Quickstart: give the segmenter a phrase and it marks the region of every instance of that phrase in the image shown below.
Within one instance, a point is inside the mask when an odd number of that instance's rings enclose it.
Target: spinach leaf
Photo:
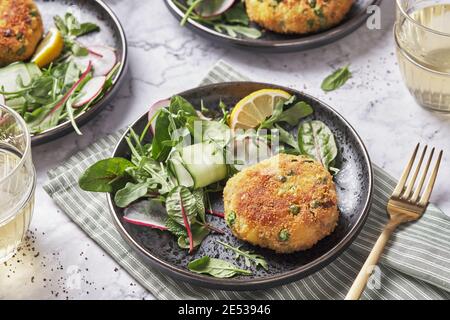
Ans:
[[[243,2],[239,2],[236,4],[231,8],[224,13],[225,20],[229,23],[234,24],[238,24],[246,26],[250,25],[249,24],[249,18],[248,16]]]
[[[192,116],[197,117],[197,112],[196,110],[189,101],[180,96],[173,96],[171,99],[170,104],[168,110],[172,113],[176,115],[182,113],[180,114],[186,117]]]
[[[116,205],[121,208],[125,208],[133,202],[143,197],[147,194],[148,190],[148,184],[145,182],[138,183],[136,184],[129,182],[121,189],[116,192],[114,199]]]
[[[127,179],[126,169],[135,166],[129,160],[122,158],[112,158],[99,161],[86,170],[79,180],[79,184],[80,188],[86,191],[99,192],[113,192],[117,190],[118,186],[122,187]]]
[[[314,112],[312,108],[307,102],[301,101],[293,103],[293,99],[297,99],[294,95],[290,100],[286,101],[279,101],[275,107],[273,112],[271,116],[260,125],[260,129],[266,128],[268,129],[273,128],[274,125],[279,122],[283,122],[287,123],[292,126],[297,125],[300,119],[304,118],[310,115]],[[288,105],[293,104],[292,107]]]
[[[324,79],[324,80],[321,86],[322,90],[326,92],[332,91],[337,89],[344,85],[347,81],[347,80],[351,78],[352,74],[349,69],[349,65],[346,66],[338,69],[330,75]]]
[[[189,270],[195,273],[202,274],[206,274],[218,278],[229,278],[239,274],[246,275],[252,275],[251,271],[246,270],[238,268],[232,264],[226,261],[218,259],[208,257],[207,255],[203,257],[192,261],[188,265]]]
[[[264,257],[260,255],[254,253],[250,251],[246,251],[239,248],[241,247],[234,247],[229,244],[226,243],[219,240],[215,240],[222,245],[226,248],[236,253],[236,258],[241,257],[243,257],[245,261],[245,266],[250,267],[252,262],[256,267],[261,266],[263,269],[268,270],[268,264]]]
[[[294,126],[298,124],[300,119],[304,118],[310,115],[314,112],[311,106],[305,102],[301,101],[284,111],[283,112],[277,120],[277,122],[285,122],[292,126]]]
[[[337,156],[338,151],[334,136],[330,129],[322,122],[317,120],[304,123],[298,128],[298,144],[301,154],[307,155],[318,161],[328,170]]]
[[[279,142],[286,144],[295,149],[298,150],[298,142],[296,138],[289,132],[280,126],[279,125],[275,125],[275,127],[278,133],[279,137]]]
[[[171,150],[171,146],[165,145],[164,141],[171,141],[170,126],[170,114],[167,112],[160,112],[155,121],[155,128],[154,126],[155,133],[153,137],[152,142],[151,155],[154,160],[162,162],[166,160]]]

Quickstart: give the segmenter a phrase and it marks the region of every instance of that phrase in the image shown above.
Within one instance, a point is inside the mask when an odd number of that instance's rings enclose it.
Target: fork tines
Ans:
[[[404,170],[402,175],[392,195],[392,198],[409,202],[416,205],[425,206],[428,204],[436,179],[443,153],[443,150],[440,151],[436,162],[426,185],[425,190],[421,193],[426,180],[435,151],[435,148],[432,149],[424,167],[422,166],[428,150],[428,146],[424,147],[422,152],[415,167],[415,169],[410,177],[420,146],[420,144],[417,144],[412,156]],[[420,174],[420,177],[417,184],[416,182]]]

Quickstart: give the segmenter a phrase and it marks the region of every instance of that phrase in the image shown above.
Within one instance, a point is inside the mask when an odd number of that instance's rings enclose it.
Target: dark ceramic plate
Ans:
[[[78,115],[76,119],[77,126],[81,126],[91,119],[101,110],[105,107],[118,90],[119,86],[123,81],[127,66],[127,45],[124,31],[119,21],[116,16],[104,2],[100,0],[36,0],[37,5],[43,18],[45,30],[54,25],[53,22],[53,16],[58,15],[64,15],[69,9],[83,22],[89,21],[98,24],[102,30],[98,32],[78,38],[81,43],[92,44],[100,44],[109,46],[115,48],[118,60],[121,64],[114,80],[114,84],[106,95],[94,105],[84,112]],[[37,145],[51,141],[74,131],[70,122],[66,121],[52,128],[32,136],[32,145]]]
[[[341,171],[335,178],[337,188],[340,219],[336,231],[309,250],[287,255],[277,254],[270,250],[252,246],[237,239],[233,236],[222,219],[209,216],[213,224],[226,231],[226,235],[211,235],[206,238],[198,250],[191,256],[184,250],[179,249],[175,238],[171,234],[122,222],[123,210],[114,205],[110,193],[108,200],[113,219],[123,238],[152,265],[172,276],[195,285],[226,290],[252,290],[281,285],[304,277],[322,268],[338,256],[352,241],[356,237],[366,220],[371,202],[373,179],[371,163],[363,143],[355,131],[342,116],[322,102],[306,94],[287,88],[266,84],[250,82],[231,82],[206,86],[190,90],[179,94],[195,105],[200,105],[201,99],[208,108],[217,108],[219,101],[225,102],[228,106],[232,106],[246,95],[263,88],[279,88],[296,95],[303,100],[311,104],[315,111],[312,118],[324,121],[335,134],[339,149],[338,163]],[[244,249],[252,250],[264,256],[269,264],[269,271],[252,267],[253,276],[242,276],[229,279],[218,279],[189,272],[186,267],[189,262],[204,255],[228,260],[246,269],[244,261],[235,261],[234,255],[215,242],[217,238],[236,246],[242,245]],[[123,136],[113,153],[114,157],[130,157],[130,152]],[[147,115],[145,114],[131,126],[138,133],[142,131],[147,123]],[[211,201],[215,210],[223,210],[222,194],[217,194]]]
[[[356,1],[344,20],[337,26],[325,31],[308,35],[284,35],[268,31],[264,31],[262,37],[258,39],[251,39],[247,38],[237,39],[216,31],[212,28],[190,19],[186,25],[195,32],[214,41],[217,41],[227,45],[264,52],[287,52],[307,50],[325,45],[341,39],[359,28],[366,20],[370,16],[367,12],[368,7],[372,5],[379,5],[382,0],[354,0]],[[185,14],[174,4],[173,0],[164,0],[171,13],[180,21]],[[252,25],[262,30],[255,24]]]

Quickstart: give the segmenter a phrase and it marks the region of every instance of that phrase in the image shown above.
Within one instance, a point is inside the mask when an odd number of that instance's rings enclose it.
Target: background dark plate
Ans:
[[[226,231],[225,235],[209,235],[192,257],[184,250],[179,249],[175,238],[169,233],[129,224],[122,222],[123,210],[113,204],[112,195],[108,194],[108,200],[113,219],[123,238],[152,265],[177,278],[193,284],[212,288],[230,290],[252,290],[281,285],[304,277],[320,269],[337,257],[352,241],[360,231],[368,215],[371,200],[373,183],[371,162],[362,141],[352,127],[335,110],[309,95],[287,88],[252,82],[231,82],[200,87],[179,94],[198,107],[202,98],[208,108],[217,108],[220,99],[231,107],[246,95],[263,88],[280,88],[298,96],[303,100],[311,104],[315,111],[314,115],[310,117],[324,121],[335,134],[339,149],[338,161],[341,172],[335,177],[338,195],[338,203],[341,214],[338,226],[334,232],[309,250],[287,255],[277,254],[270,250],[252,246],[234,238],[222,219],[208,215],[214,225]],[[189,272],[186,266],[192,260],[206,255],[227,260],[246,268],[243,260],[235,261],[233,253],[224,249],[215,239],[223,240],[236,246],[243,245],[243,249],[250,249],[264,256],[270,265],[268,271],[252,267],[253,275],[236,277],[231,279],[218,279]],[[122,137],[113,154],[114,157],[129,157],[130,153],[126,143]],[[148,122],[146,113],[131,126],[139,134]],[[217,194],[212,201],[215,210],[223,210],[222,194]]]
[[[237,39],[216,31],[212,28],[201,24],[189,18],[186,26],[195,32],[213,41],[217,41],[227,45],[263,52],[269,52],[276,53],[298,51],[306,50],[322,46],[338,40],[353,32],[364,23],[369,15],[367,13],[367,8],[372,5],[379,5],[383,0],[355,0],[355,3],[345,19],[337,26],[331,29],[321,32],[309,35],[285,35],[267,31],[258,39]],[[180,22],[185,14],[170,0],[164,0],[169,10]],[[262,30],[258,25],[254,24],[252,25]]]
[[[92,45],[99,44],[110,46],[116,49],[116,53],[121,64],[114,80],[114,84],[106,95],[98,102],[83,113],[79,114],[76,119],[77,126],[81,126],[91,119],[104,107],[105,107],[117,91],[124,78],[127,67],[127,44],[124,31],[118,19],[108,6],[102,0],[35,0],[44,21],[44,27],[46,31],[50,28],[54,26],[53,19],[54,15],[64,15],[70,9],[79,18],[81,22],[93,22],[99,25],[101,30],[98,32],[78,38],[80,42]],[[51,141],[74,131],[70,122],[66,121],[53,128],[47,130],[32,136],[32,145],[37,145]]]

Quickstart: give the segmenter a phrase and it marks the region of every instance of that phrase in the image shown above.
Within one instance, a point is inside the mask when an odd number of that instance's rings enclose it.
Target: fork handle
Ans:
[[[378,261],[381,256],[386,245],[391,235],[400,223],[401,222],[395,221],[390,221],[385,227],[374,246],[363,266],[344,300],[358,300],[362,294],[373,271],[372,267],[377,265]]]

